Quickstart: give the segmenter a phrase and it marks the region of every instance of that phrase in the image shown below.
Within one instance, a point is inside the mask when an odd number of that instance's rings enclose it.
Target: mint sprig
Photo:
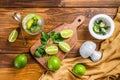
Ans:
[[[61,37],[60,33],[55,33],[55,31],[51,31],[49,34],[45,32],[42,32],[42,38],[40,40],[42,45],[37,48],[39,49],[36,49],[36,51],[34,55],[34,56],[40,58],[38,57],[42,57],[47,54],[45,52],[45,47],[52,44],[48,43],[51,38],[53,42],[56,43],[57,43],[61,42],[65,39]]]
[[[63,41],[65,39],[61,37],[60,33],[57,33],[53,35],[55,36],[52,37],[54,43],[58,43]]]
[[[50,37],[46,32],[42,32],[41,44],[44,45],[46,45],[48,40]]]
[[[45,49],[44,51],[45,45],[42,45],[38,47],[38,48],[35,52],[34,56],[39,58],[40,57],[44,56],[45,54]]]

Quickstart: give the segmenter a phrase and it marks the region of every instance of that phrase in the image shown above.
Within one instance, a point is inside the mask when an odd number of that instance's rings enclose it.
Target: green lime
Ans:
[[[64,52],[69,52],[70,51],[70,47],[69,44],[68,44],[65,42],[59,42],[58,46],[59,46],[60,49]]]
[[[8,40],[9,42],[13,42],[17,39],[18,35],[18,33],[16,29],[14,29],[10,34]]]
[[[47,67],[48,65],[49,70],[54,71],[58,70],[60,67],[61,62],[59,58],[55,56],[53,56],[49,58],[47,62]]]
[[[51,55],[59,53],[58,52],[58,47],[56,46],[48,46],[45,50],[47,54]]]
[[[95,33],[99,33],[100,32],[100,28],[96,26],[94,26],[93,29]]]
[[[80,64],[76,64],[73,68],[72,70],[75,75],[80,76],[84,75],[86,71],[86,67],[84,65]]]
[[[27,63],[27,56],[26,58],[25,54],[20,54],[17,56],[16,57],[14,60],[14,66],[17,68],[21,68],[25,67],[25,66]]]
[[[67,29],[60,32],[60,33],[63,38],[68,38],[72,36],[73,34],[73,30],[69,29]]]

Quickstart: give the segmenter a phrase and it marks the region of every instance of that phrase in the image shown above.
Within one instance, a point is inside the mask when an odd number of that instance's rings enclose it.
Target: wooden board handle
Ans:
[[[71,24],[75,29],[81,24],[84,22],[85,18],[85,17],[81,15],[77,17]]]

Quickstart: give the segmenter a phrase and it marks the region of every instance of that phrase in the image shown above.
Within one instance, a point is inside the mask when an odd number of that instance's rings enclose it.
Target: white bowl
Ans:
[[[114,23],[112,19],[112,18],[107,15],[103,14],[98,14],[96,15],[90,20],[89,25],[89,31],[92,36],[97,39],[103,40],[108,38],[113,34],[114,30]],[[106,22],[107,25],[110,26],[110,30],[108,31],[106,35],[103,35],[97,34],[93,31],[94,23],[94,21],[97,19],[99,19]]]

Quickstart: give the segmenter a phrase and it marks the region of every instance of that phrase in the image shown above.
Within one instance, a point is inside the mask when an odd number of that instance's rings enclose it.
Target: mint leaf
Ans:
[[[50,34],[51,39],[53,36],[54,38],[55,32],[55,31],[51,31]]]
[[[45,41],[46,40],[47,41],[50,37],[46,32],[42,32],[42,39],[43,37]]]
[[[37,58],[41,57],[41,54],[36,50],[33,56],[37,57]]]
[[[63,41],[64,40],[61,36],[60,33],[56,33],[56,35],[55,33],[53,39],[54,43],[58,43]]]
[[[42,45],[46,45],[47,43],[47,41],[43,38],[41,38],[41,43]]]
[[[48,40],[50,37],[46,32],[42,32],[41,44],[46,45]]]
[[[41,55],[42,56],[46,55],[45,54],[45,50],[42,48],[38,48],[37,50]]]
[[[41,57],[45,55],[45,49],[44,51],[45,45],[41,45],[43,46],[39,46],[34,55],[36,57]]]
[[[32,24],[33,27],[36,27],[38,25],[37,22],[39,20],[34,20]]]

